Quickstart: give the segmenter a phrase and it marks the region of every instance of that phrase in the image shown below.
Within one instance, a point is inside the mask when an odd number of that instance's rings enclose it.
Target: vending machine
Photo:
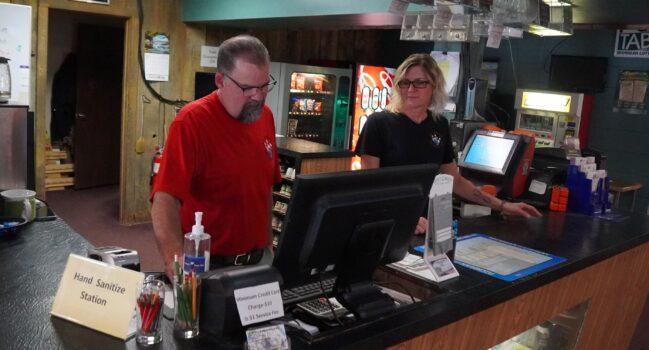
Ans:
[[[396,70],[392,68],[366,65],[357,65],[356,75],[354,111],[352,124],[351,149],[354,150],[360,133],[369,115],[375,112],[384,110],[390,102],[392,91],[394,85],[393,81]],[[352,170],[357,170],[361,168],[360,157],[353,157],[351,166]]]
[[[271,62],[270,73],[278,82],[278,86],[267,94],[266,104],[272,109],[275,120],[276,133],[282,136],[298,138],[329,145],[335,148],[344,149],[349,147],[350,122],[349,113],[349,105],[352,70],[346,69],[310,66],[275,62]]]
[[[582,148],[587,146],[589,120],[592,107],[592,96],[579,93],[521,89],[517,89],[515,107],[517,111],[516,120],[516,128],[532,131],[535,135],[536,147],[561,147],[567,137],[578,137]]]

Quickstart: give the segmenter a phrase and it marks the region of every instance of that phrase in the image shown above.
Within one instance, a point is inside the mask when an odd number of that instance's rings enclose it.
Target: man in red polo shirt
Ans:
[[[171,124],[160,169],[151,194],[152,206],[151,213],[156,240],[166,265],[168,275],[172,276],[174,255],[183,256],[183,234],[191,231],[195,212],[202,211],[205,231],[211,235],[211,257],[212,267],[240,264],[253,264],[259,262],[266,251],[267,257],[272,247],[272,235],[269,223],[272,185],[281,180],[279,169],[272,112],[264,103],[267,93],[276,83],[269,74],[269,56],[265,47],[256,37],[241,35],[227,40],[220,46],[215,81],[218,90],[185,106]]]

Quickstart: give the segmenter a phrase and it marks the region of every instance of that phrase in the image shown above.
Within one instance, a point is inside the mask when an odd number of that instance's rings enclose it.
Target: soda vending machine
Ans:
[[[345,149],[349,147],[349,104],[352,70],[346,69],[311,66],[275,62],[271,62],[270,73],[278,82],[278,86],[267,94],[266,103],[272,111],[275,119],[276,133],[283,136],[303,139],[332,146],[333,148]]]
[[[351,149],[354,150],[361,131],[369,115],[375,112],[384,110],[390,102],[393,86],[393,81],[396,70],[392,68],[366,65],[357,65],[356,75],[354,111],[353,117],[351,141]],[[360,157],[354,157],[352,160],[351,169],[356,170],[361,169]]]

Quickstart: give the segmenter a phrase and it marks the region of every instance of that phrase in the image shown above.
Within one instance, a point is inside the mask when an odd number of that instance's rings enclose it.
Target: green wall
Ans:
[[[609,60],[607,86],[604,92],[595,94],[589,134],[589,146],[602,152],[608,156],[607,164],[608,172],[613,179],[617,179],[642,183],[644,187],[638,195],[635,211],[646,213],[649,202],[649,115],[639,116],[613,112],[612,108],[614,103],[619,73],[623,70],[640,70],[649,71],[649,59],[629,58],[614,58],[613,54],[616,32],[612,30],[599,30],[576,31],[574,35],[561,42],[565,38],[543,38],[526,34],[524,38],[510,41],[517,74],[518,86],[522,88],[548,88],[550,52],[554,47],[554,54],[607,57]],[[499,66],[497,93],[514,94],[516,88],[513,76],[509,47],[504,39],[499,49],[485,49],[484,59],[498,59]]]
[[[183,0],[183,21],[187,22],[202,21],[233,20],[270,18],[342,15],[388,12],[391,0],[284,0]],[[410,5],[407,9],[411,11],[423,9],[421,5]]]

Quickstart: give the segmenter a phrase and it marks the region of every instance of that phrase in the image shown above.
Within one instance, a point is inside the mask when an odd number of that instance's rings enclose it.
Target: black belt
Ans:
[[[263,257],[264,251],[263,249],[256,249],[246,253],[233,256],[224,256],[214,255],[210,257],[210,269],[214,268],[228,266],[233,266],[248,265],[257,264],[261,259]]]

